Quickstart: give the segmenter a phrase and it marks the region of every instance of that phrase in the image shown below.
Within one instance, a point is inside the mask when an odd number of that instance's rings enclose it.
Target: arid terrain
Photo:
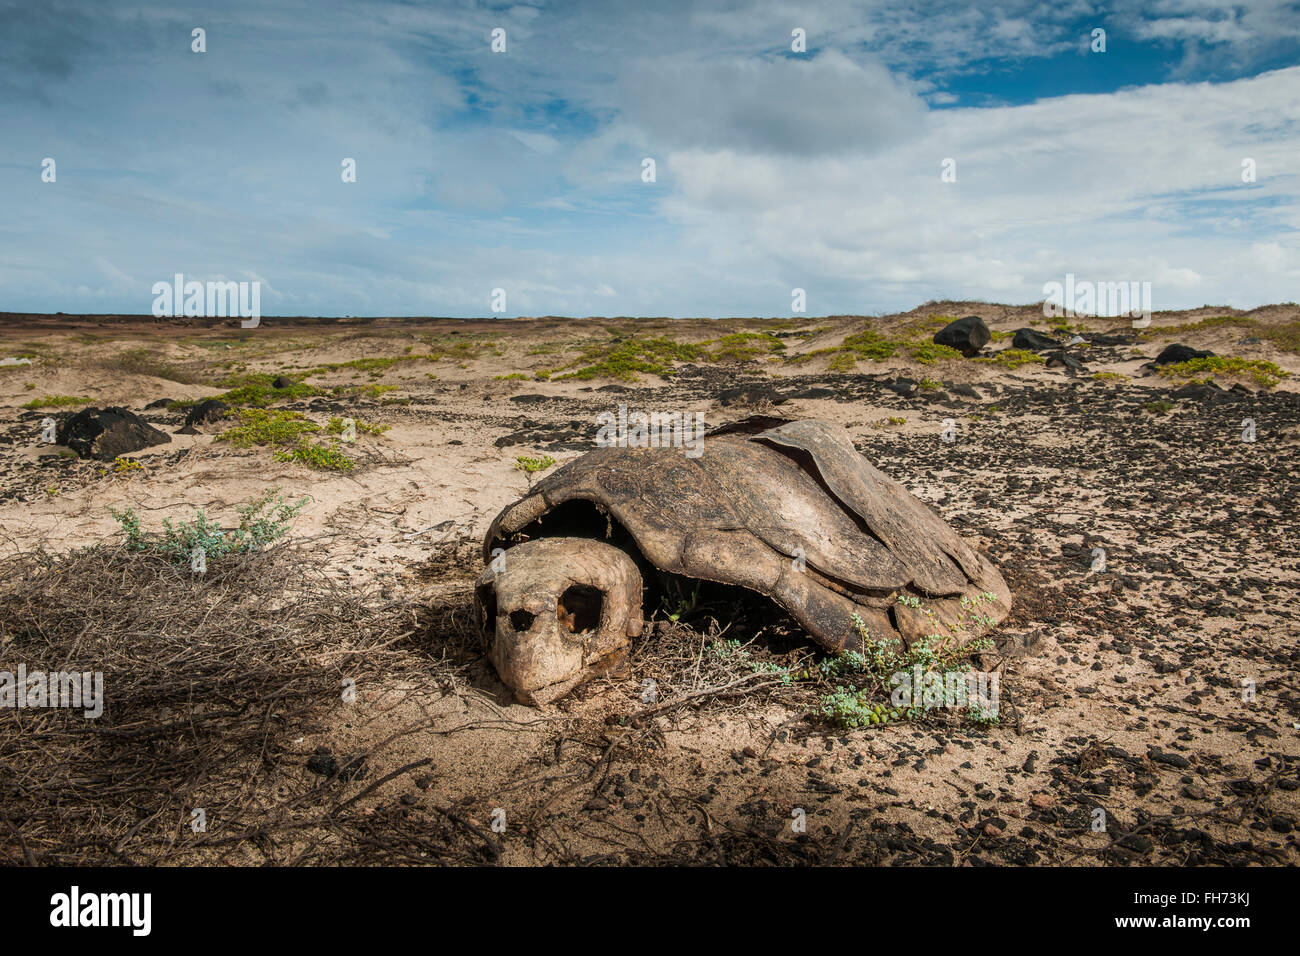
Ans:
[[[0,860],[13,863],[595,863],[1039,865],[1300,864],[1300,540],[1295,463],[1300,453],[1300,305],[1156,313],[1148,329],[1112,318],[1044,319],[1041,307],[933,301],[903,315],[771,319],[267,320],[248,330],[233,320],[0,315],[0,376],[0,668],[104,670],[106,713],[96,721],[61,713],[0,711]],[[711,427],[755,414],[840,422],[866,458],[934,509],[1003,571],[1015,604],[979,663],[1001,675],[998,721],[977,724],[952,713],[849,730],[821,712],[837,681],[817,666],[825,657],[776,606],[760,598],[651,606],[628,668],[538,711],[513,702],[479,647],[473,592],[488,523],[541,476],[592,448],[599,414],[622,405],[639,411],[700,412]],[[148,533],[196,515],[232,527],[240,505],[275,488],[302,506],[281,544],[195,575],[125,549],[119,514],[130,508]],[[90,460],[41,439],[42,421],[108,405],[130,408],[171,440],[110,461]],[[995,335],[978,359],[933,348],[934,330],[967,314],[983,317]],[[1011,346],[1011,332],[1026,326],[1059,338],[1076,369]],[[1211,351],[1225,362],[1158,369],[1148,363],[1171,342]],[[222,397],[225,415],[180,432],[196,400]],[[336,440],[342,418],[359,424],[355,443]]]

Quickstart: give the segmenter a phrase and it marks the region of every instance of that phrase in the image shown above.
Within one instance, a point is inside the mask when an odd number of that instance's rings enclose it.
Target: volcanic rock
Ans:
[[[57,442],[73,450],[79,457],[107,461],[156,445],[170,443],[170,436],[150,425],[134,413],[122,407],[113,406],[104,409],[86,408],[67,419],[60,425],[57,434]]]
[[[975,356],[991,340],[991,332],[980,316],[967,316],[951,323],[938,331],[933,338],[934,343],[954,348],[969,358]]]

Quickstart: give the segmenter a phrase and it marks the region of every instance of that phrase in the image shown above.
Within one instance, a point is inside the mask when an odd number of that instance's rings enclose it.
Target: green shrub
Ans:
[[[972,360],[975,361],[1000,365],[1012,370],[1027,364],[1045,364],[1046,358],[1032,351],[1012,348],[1008,348],[988,357],[980,357]]]
[[[202,509],[197,510],[192,520],[173,525],[170,519],[163,519],[161,532],[144,532],[139,516],[130,508],[120,511],[110,508],[109,512],[117,521],[125,536],[125,545],[129,550],[163,555],[179,563],[189,563],[196,548],[203,549],[207,562],[232,554],[242,554],[260,550],[284,537],[288,532],[292,519],[298,515],[309,499],[305,497],[290,504],[276,488],[236,509],[241,518],[237,527],[226,529],[209,520]]]
[[[1207,378],[1219,375],[1247,378],[1264,388],[1272,388],[1290,374],[1272,362],[1264,360],[1253,360],[1229,356],[1209,356],[1161,366],[1158,370],[1160,375],[1171,378],[1178,384],[1205,380],[1196,377],[1208,373]]]
[[[244,408],[235,410],[239,423],[216,436],[218,441],[228,442],[237,447],[297,445],[306,435],[320,432],[320,426],[308,420],[299,412],[270,410],[259,408]]]
[[[551,456],[547,455],[541,457],[519,456],[516,459],[516,467],[527,474],[533,474],[548,469],[556,464],[556,460]]]

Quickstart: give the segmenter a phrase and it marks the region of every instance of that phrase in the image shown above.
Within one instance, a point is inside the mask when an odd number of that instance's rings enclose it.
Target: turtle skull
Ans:
[[[528,541],[498,555],[478,580],[476,594],[488,655],[501,679],[521,702],[536,706],[548,704],[580,684],[615,668],[626,659],[629,638],[641,634],[641,577],[635,564],[623,551],[599,541],[577,538],[553,538]]]

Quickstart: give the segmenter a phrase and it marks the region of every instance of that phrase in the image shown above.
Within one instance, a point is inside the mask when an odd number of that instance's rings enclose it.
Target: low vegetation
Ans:
[[[548,469],[556,464],[556,459],[551,456],[547,455],[538,457],[526,456],[516,456],[516,467],[525,473],[530,475]]]
[[[62,408],[91,404],[94,400],[86,397],[66,395],[52,395],[48,394],[32,400],[20,406],[25,409]]]
[[[578,358],[566,366],[550,370],[550,374],[561,380],[588,380],[598,378],[607,378],[629,382],[638,381],[642,374],[670,377],[674,372],[674,364],[680,362],[699,361],[709,355],[701,345],[678,342],[664,335],[640,338],[636,337],[621,338],[582,347]]]
[[[1272,388],[1290,374],[1271,361],[1227,356],[1212,356],[1191,359],[1187,361],[1162,366],[1158,369],[1159,375],[1173,379],[1178,384],[1197,382],[1204,383],[1217,376],[1248,379],[1263,388]]]
[[[210,520],[202,509],[197,509],[192,519],[173,524],[171,519],[163,519],[161,531],[146,533],[138,515],[130,508],[121,511],[108,509],[124,533],[126,550],[158,555],[178,563],[189,564],[196,549],[202,550],[207,561],[218,560],[229,555],[246,554],[261,550],[284,537],[288,532],[293,518],[299,514],[309,499],[303,498],[295,502],[288,502],[277,487],[237,508],[240,520],[237,526],[225,528]]]
[[[973,361],[1002,366],[1010,371],[1028,364],[1045,364],[1047,358],[1032,351],[1022,349],[1008,348],[987,357],[978,357],[971,360]]]

